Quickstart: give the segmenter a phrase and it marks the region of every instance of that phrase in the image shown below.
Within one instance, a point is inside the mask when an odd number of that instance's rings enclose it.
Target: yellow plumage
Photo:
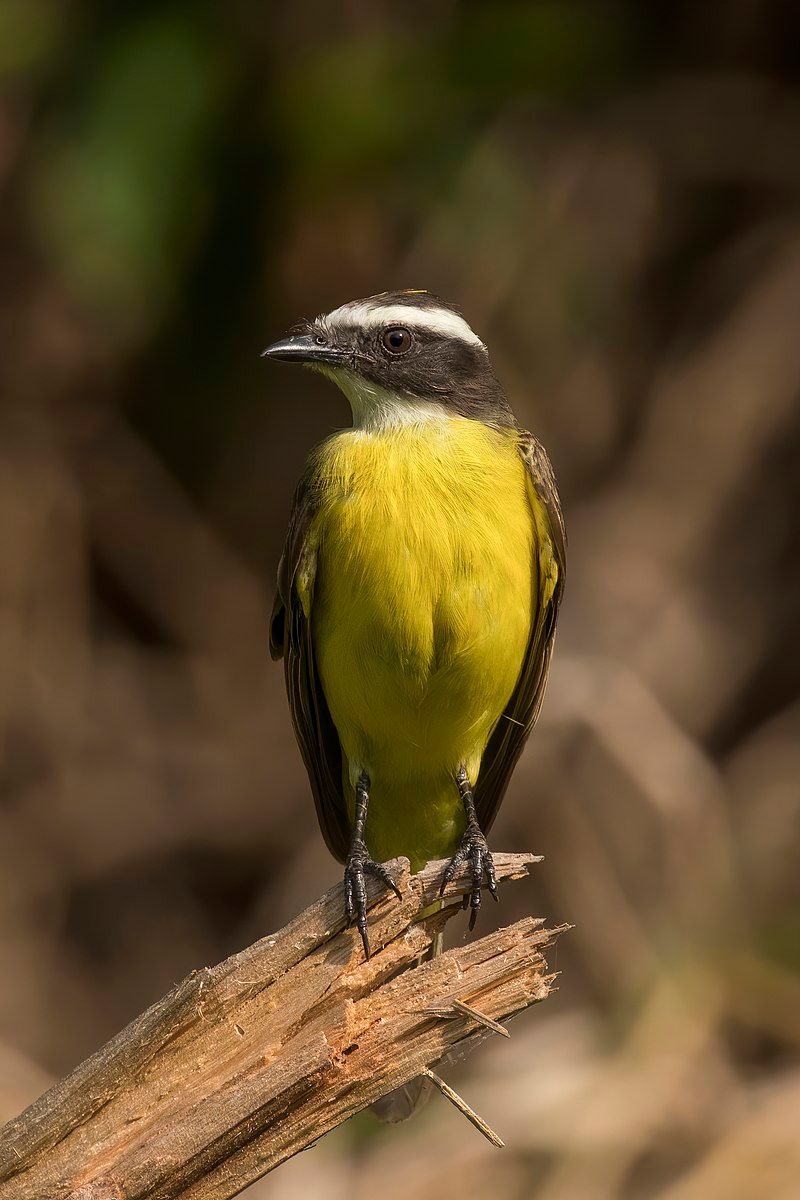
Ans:
[[[371,779],[370,808],[365,840],[378,862],[405,853],[415,866],[454,852],[464,828],[464,813],[453,778],[462,763],[474,782],[486,743],[517,682],[536,609],[535,526],[526,468],[518,452],[517,434],[462,417],[442,416],[369,431],[356,429],[339,433],[318,448],[314,474],[323,496],[307,541],[316,550],[314,580],[299,581],[303,606],[313,603],[313,647],[323,688],[346,757],[344,787],[352,817],[355,779],[363,767]]]

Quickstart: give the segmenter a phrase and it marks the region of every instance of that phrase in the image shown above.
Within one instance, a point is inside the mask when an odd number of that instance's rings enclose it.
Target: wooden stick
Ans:
[[[371,959],[365,962],[356,930],[344,928],[342,887],[338,885],[282,929],[213,968],[196,971],[0,1131],[0,1200],[225,1200],[371,1103],[424,1073],[456,1047],[471,1044],[493,1033],[495,1022],[547,997],[553,982],[543,955],[559,932],[529,918],[418,965],[446,921],[458,911],[469,880],[455,880],[447,889],[441,911],[435,906],[443,864],[433,862],[413,878],[404,859],[388,864],[403,896],[400,902],[377,883],[369,883]],[[530,855],[495,854],[498,881],[521,878],[537,859]]]
[[[490,1030],[506,1038],[510,1038],[510,1032],[505,1026],[487,1016],[462,1000],[457,999],[447,1008],[433,1007],[426,1010],[431,1014],[446,1019],[451,1019],[463,1014]]]
[[[424,1073],[436,1086],[444,1097],[449,1100],[490,1143],[497,1148],[504,1148],[505,1144],[499,1136],[488,1124],[485,1120],[470,1107],[462,1097],[431,1069],[426,1068]]]

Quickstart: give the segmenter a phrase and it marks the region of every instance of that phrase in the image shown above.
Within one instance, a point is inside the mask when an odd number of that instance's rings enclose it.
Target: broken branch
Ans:
[[[436,935],[457,909],[470,880],[453,880],[437,909],[442,863],[432,863],[412,877],[405,859],[388,864],[403,896],[400,902],[374,882],[369,888],[372,958],[365,962],[357,931],[344,927],[342,888],[337,886],[276,933],[214,967],[194,972],[0,1132],[0,1200],[226,1200],[364,1107],[426,1073],[487,1137],[499,1138],[430,1068],[455,1048],[506,1030],[497,1022],[548,996],[552,982],[544,955],[561,929],[549,930],[532,917],[425,961]],[[538,859],[530,855],[495,854],[498,881],[520,879]]]

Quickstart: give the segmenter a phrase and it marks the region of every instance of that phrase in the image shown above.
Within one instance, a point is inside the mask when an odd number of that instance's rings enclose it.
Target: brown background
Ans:
[[[547,704],[493,833],[494,846],[546,854],[531,884],[507,889],[493,921],[533,910],[576,925],[559,949],[560,992],[450,1077],[503,1135],[510,1148],[497,1154],[440,1101],[401,1131],[360,1118],[252,1190],[257,1197],[535,1197],[539,1200],[794,1200],[800,1188],[800,895],[798,861],[800,686],[800,111],[797,8],[790,3],[468,3],[300,5],[1,0],[0,30],[0,1116],[10,1116],[185,973],[276,927],[339,876],[322,843],[286,713],[281,673],[266,657],[266,620],[291,490],[310,444],[347,419],[344,400],[316,376],[259,361],[259,349],[298,318],[388,287],[427,287],[458,303],[488,343],[520,419],[540,435],[556,463],[570,532],[570,578]]]

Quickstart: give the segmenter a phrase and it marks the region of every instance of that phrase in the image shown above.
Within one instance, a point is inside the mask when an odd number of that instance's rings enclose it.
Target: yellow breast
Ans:
[[[460,417],[446,417],[379,432],[350,430],[332,437],[319,451],[318,469],[324,496],[316,532],[319,540],[312,623],[316,656],[325,693],[348,760],[368,770],[377,789],[380,779],[432,781],[466,763],[474,778],[485,744],[517,681],[529,634],[532,608],[534,524],[515,435]]]

